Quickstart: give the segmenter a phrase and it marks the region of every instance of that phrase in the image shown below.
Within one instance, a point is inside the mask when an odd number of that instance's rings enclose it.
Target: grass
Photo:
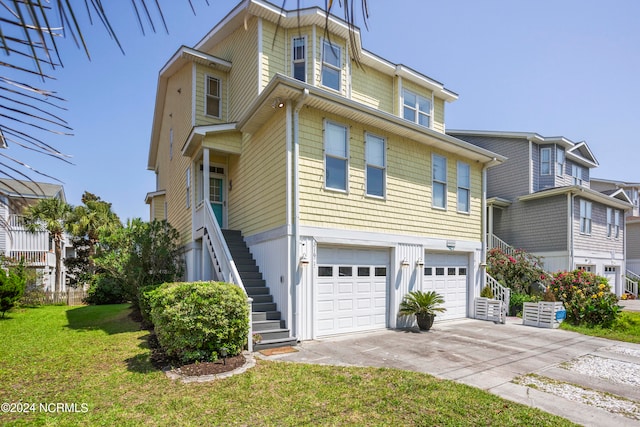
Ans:
[[[614,340],[635,343],[640,343],[640,313],[637,312],[623,311],[613,325],[609,328],[603,328],[599,326],[592,327],[584,326],[575,326],[565,322],[561,323],[561,328],[567,330],[576,332],[587,335],[611,339]]]
[[[2,349],[0,355],[0,402],[36,403],[36,411],[28,413],[0,413],[0,425],[84,425],[153,426],[252,425],[498,425],[504,426],[571,425],[568,421],[533,408],[511,402],[475,388],[419,373],[390,369],[323,366],[266,361],[258,361],[257,366],[241,375],[208,383],[186,384],[171,381],[149,363],[148,332],[140,329],[128,316],[130,310],[124,305],[67,307],[54,306],[16,311],[0,322]],[[76,403],[79,413],[47,413],[39,410],[40,403]]]

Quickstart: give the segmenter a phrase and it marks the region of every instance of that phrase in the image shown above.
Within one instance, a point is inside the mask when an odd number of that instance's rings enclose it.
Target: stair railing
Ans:
[[[512,246],[507,243],[494,234],[489,234],[489,249],[498,248],[503,252],[508,255],[514,256],[517,250]]]
[[[625,292],[632,294],[637,298],[638,296],[638,281],[640,278],[638,275],[628,270],[627,269],[625,279]]]
[[[511,289],[502,285],[494,278],[490,274],[485,271],[486,286],[489,286],[492,291],[494,298],[503,302],[502,307],[501,319],[501,323],[505,323],[509,308],[510,301],[510,297]]]
[[[223,281],[234,284],[240,287],[247,298],[249,317],[249,327],[247,341],[248,352],[253,352],[253,333],[251,317],[253,299],[249,297],[244,286],[221,229],[216,219],[212,209],[209,203],[203,203],[203,217],[204,237],[208,242],[207,246],[213,263],[218,269],[218,273],[221,277]]]

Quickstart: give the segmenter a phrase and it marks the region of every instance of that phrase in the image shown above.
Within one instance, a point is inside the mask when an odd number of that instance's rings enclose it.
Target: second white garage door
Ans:
[[[315,272],[316,292],[315,314],[316,320],[316,336],[323,336],[344,333],[386,328],[389,261],[389,250],[335,247],[318,247],[318,261]]]
[[[444,306],[447,310],[443,313],[437,314],[436,320],[446,320],[462,318],[466,317],[467,313],[468,279],[468,256],[464,254],[425,253],[424,283],[423,287],[425,291],[434,290],[443,296],[445,301]]]

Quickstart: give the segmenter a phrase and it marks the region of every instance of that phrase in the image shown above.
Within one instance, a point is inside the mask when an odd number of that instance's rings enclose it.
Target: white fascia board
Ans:
[[[539,143],[544,142],[544,137],[536,133],[530,132],[497,131],[471,130],[452,129],[448,129],[446,133],[453,135],[480,136],[487,137],[504,138],[523,139]]]
[[[157,190],[159,191],[149,192],[147,193],[145,197],[145,204],[150,204],[152,199],[158,196],[165,195],[166,195],[166,190]]]
[[[599,164],[588,145],[584,142],[577,143],[574,147],[567,151],[567,154],[571,154],[575,158],[580,159],[588,164],[592,164],[596,168]],[[578,153],[580,149],[584,149],[588,152],[588,157],[582,156],[583,155],[574,154],[574,152]]]
[[[615,180],[600,178],[590,177],[590,181],[593,182],[600,182],[609,184],[614,185],[621,188],[634,187],[640,187],[640,183],[636,182],[627,182],[623,181]]]
[[[407,79],[420,85],[428,88],[436,93],[438,97],[442,98],[449,103],[458,99],[458,94],[445,88],[443,84],[424,75],[408,67],[397,63],[395,72],[397,76]]]
[[[588,188],[576,185],[571,186],[560,187],[544,190],[531,194],[519,197],[518,200],[523,201],[527,201],[540,199],[565,194],[577,195],[586,199],[600,203],[606,206],[610,206],[624,210],[629,210],[633,207],[632,204]]]

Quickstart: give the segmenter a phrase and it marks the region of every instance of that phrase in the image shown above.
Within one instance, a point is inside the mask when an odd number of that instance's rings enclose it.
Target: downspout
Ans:
[[[568,228],[567,232],[568,236],[568,244],[569,262],[568,271],[572,271],[575,267],[574,266],[574,256],[573,252],[574,242],[573,220],[574,213],[573,211],[575,196],[576,195],[570,192],[567,194],[568,206],[568,216],[567,214],[568,222]]]
[[[482,238],[481,257],[481,261],[480,265],[481,269],[480,280],[480,289],[482,290],[486,285],[487,248],[488,231],[487,216],[487,170],[490,164],[497,160],[494,157],[493,159],[483,164],[482,171],[482,184],[481,207],[482,212],[481,219]]]
[[[293,196],[292,185],[292,152],[293,148],[292,135],[292,108],[291,101],[287,99],[285,115],[286,124],[285,134],[286,142],[286,224],[287,246],[287,255],[288,265],[292,266],[295,265],[292,253],[292,231],[293,227],[292,214],[293,204],[292,200]],[[292,271],[292,267],[288,267],[286,272],[287,294],[287,303],[289,306],[287,310],[286,324],[291,325],[292,314],[291,303],[292,284],[294,279],[294,275]]]
[[[292,270],[297,271],[294,284],[295,287],[293,303],[294,301],[293,314],[295,321],[295,332],[296,336],[300,335],[301,328],[300,307],[300,289],[298,289],[301,281],[300,273],[298,269],[300,256],[299,252],[300,240],[299,228],[300,216],[299,183],[299,112],[309,95],[309,91],[305,88],[293,111],[293,202],[293,231]]]

